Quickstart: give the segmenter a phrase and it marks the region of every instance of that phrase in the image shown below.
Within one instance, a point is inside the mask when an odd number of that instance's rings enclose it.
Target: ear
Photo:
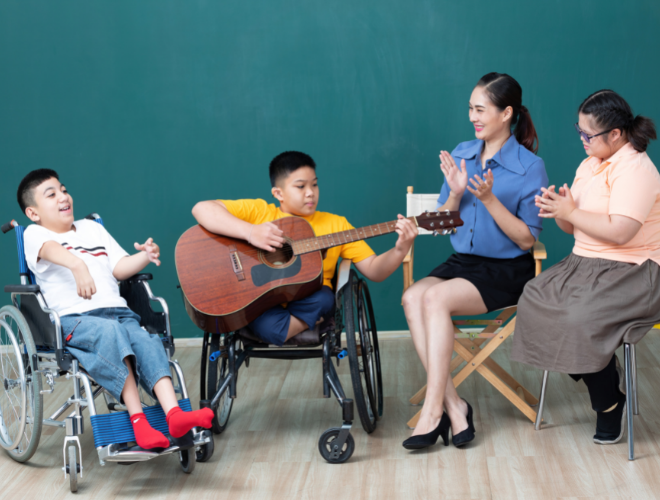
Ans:
[[[25,211],[26,216],[33,222],[37,223],[41,220],[39,216],[33,207],[27,207]]]
[[[622,133],[621,129],[616,128],[609,133],[609,142],[611,143],[615,143],[618,139],[622,137]]]
[[[272,195],[281,203],[283,202],[283,195],[282,191],[280,187],[274,186],[271,190]]]
[[[510,119],[511,119],[513,114],[513,110],[511,106],[508,106],[503,112],[502,119],[503,117],[503,122],[505,122]]]

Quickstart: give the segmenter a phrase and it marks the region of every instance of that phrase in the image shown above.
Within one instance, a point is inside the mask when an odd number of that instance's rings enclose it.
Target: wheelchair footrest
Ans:
[[[95,447],[98,448],[112,444],[121,443],[135,442],[135,436],[128,412],[114,412],[116,413],[101,414],[90,417],[94,436]],[[143,411],[150,425],[167,436],[169,435],[169,429],[166,420],[165,413],[160,405],[148,407],[144,407]],[[183,399],[179,401],[179,405],[183,411],[193,411],[189,399]]]

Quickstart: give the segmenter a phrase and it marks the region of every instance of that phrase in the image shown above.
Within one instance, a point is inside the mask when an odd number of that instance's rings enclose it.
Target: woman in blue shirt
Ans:
[[[476,140],[460,143],[450,155],[446,150],[440,153],[441,168],[445,178],[438,201],[438,210],[459,210],[465,223],[451,239],[456,254],[406,291],[403,298],[404,310],[417,352],[427,372],[427,392],[420,418],[412,436],[402,444],[408,449],[419,449],[434,445],[440,435],[447,446],[450,427],[454,446],[461,446],[474,439],[472,408],[468,402],[458,396],[449,372],[453,349],[454,332],[451,317],[457,315],[477,315],[516,304],[527,281],[535,276],[535,263],[529,251],[541,232],[542,222],[534,198],[548,182],[543,160],[536,156],[538,138],[528,110],[522,103],[522,90],[517,81],[507,74],[489,73],[478,82],[471,95],[469,105],[469,119],[474,124]]]

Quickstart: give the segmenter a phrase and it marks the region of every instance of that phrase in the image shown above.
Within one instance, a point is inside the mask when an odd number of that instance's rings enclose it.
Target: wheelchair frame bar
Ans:
[[[172,339],[171,331],[170,326],[170,320],[169,309],[167,304],[165,300],[161,297],[155,296],[152,291],[149,284],[146,280],[141,280],[140,282],[144,287],[147,293],[147,297],[148,297],[150,301],[157,302],[160,304],[163,309],[163,312],[165,316],[166,333],[167,339]],[[170,354],[168,349],[168,351],[168,357]]]

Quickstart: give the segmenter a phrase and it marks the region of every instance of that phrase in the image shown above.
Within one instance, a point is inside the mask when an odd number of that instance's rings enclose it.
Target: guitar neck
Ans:
[[[316,251],[321,251],[330,248],[353,242],[388,234],[394,232],[397,220],[388,222],[366,226],[349,230],[306,239],[299,240],[292,242],[292,248],[295,255],[299,255]],[[408,219],[416,223],[415,217],[408,217]]]

